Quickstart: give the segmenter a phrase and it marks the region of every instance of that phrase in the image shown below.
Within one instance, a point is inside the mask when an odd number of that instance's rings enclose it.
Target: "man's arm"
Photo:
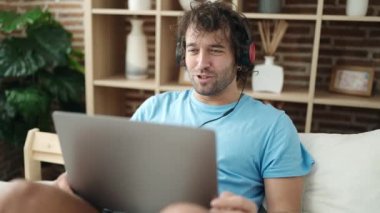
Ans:
[[[303,175],[299,177],[279,178],[272,178],[264,179],[266,203],[267,203],[267,211],[270,213],[296,213],[301,212],[302,204],[303,184],[304,180]]]

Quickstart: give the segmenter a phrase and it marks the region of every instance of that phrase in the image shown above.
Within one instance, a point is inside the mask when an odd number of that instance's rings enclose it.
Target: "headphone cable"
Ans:
[[[198,126],[198,128],[200,128],[209,123],[213,122],[222,118],[228,115],[233,112],[240,101],[243,95],[243,93],[245,86],[247,82],[248,77],[246,75],[243,86],[242,85],[242,89],[240,93],[239,98],[235,105],[231,108],[229,109],[220,116],[214,119],[209,120],[205,122]]]

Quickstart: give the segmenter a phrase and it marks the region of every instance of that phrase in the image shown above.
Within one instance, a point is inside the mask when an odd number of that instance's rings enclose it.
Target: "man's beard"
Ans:
[[[193,75],[188,71],[189,76],[192,83],[193,87],[198,94],[205,96],[214,96],[219,94],[225,90],[235,79],[235,75],[231,72],[224,74],[223,76],[212,74],[214,77],[213,81],[206,85],[201,85],[201,83],[197,80],[199,80],[197,75]],[[207,71],[206,74],[207,76]]]

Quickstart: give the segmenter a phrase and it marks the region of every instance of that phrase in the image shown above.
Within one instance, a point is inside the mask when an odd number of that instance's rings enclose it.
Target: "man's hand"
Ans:
[[[72,195],[76,196],[72,189],[71,188],[68,182],[67,178],[67,174],[66,172],[62,174],[57,178],[57,179],[53,181],[53,185],[58,188],[65,192],[66,192]]]
[[[211,201],[211,208],[210,212],[213,213],[255,213],[259,210],[258,209],[255,203],[241,196],[239,196],[229,192],[224,192],[218,197]]]

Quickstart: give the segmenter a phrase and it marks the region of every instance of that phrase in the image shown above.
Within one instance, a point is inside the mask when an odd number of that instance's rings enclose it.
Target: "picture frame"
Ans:
[[[182,66],[181,68],[180,66],[179,73],[178,83],[182,85],[192,85],[192,83],[187,73],[186,72],[186,68]]]
[[[374,76],[374,69],[370,67],[352,66],[337,66],[333,68],[332,73],[329,89],[330,91],[344,94],[364,96],[371,96],[373,84]]]

